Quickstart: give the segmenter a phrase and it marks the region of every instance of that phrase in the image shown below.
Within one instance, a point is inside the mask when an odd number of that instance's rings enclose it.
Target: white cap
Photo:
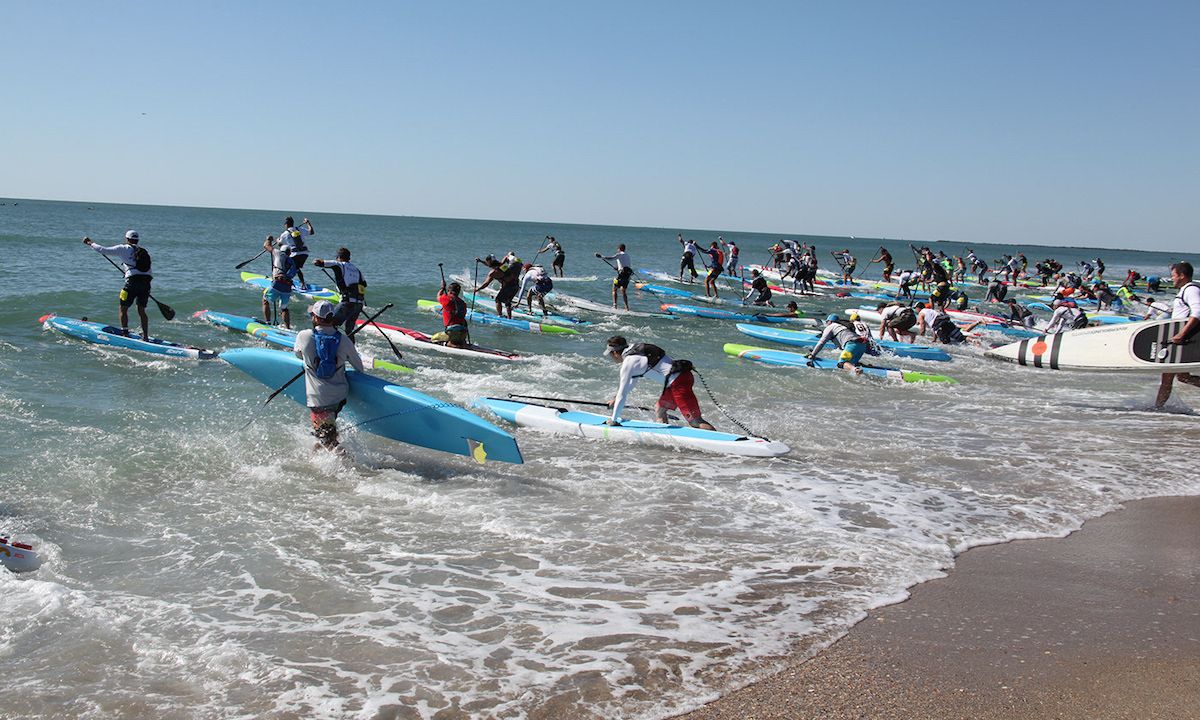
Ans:
[[[324,300],[320,300],[311,305],[309,310],[311,314],[319,318],[329,318],[334,316],[334,306],[328,301]]]
[[[125,238],[127,241],[131,241],[135,243],[139,242],[139,236],[138,231],[130,230],[125,233]]]

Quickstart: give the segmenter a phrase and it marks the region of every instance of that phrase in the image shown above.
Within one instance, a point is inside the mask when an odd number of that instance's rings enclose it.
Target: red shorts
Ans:
[[[656,405],[666,410],[678,410],[682,416],[690,422],[702,418],[698,402],[693,391],[694,378],[691,370],[678,375],[672,383],[665,388]]]

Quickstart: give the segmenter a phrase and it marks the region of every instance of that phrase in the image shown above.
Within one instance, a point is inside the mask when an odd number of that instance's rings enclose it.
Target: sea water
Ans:
[[[344,458],[313,452],[304,409],[282,398],[263,409],[269,389],[222,362],[179,361],[90,345],[41,328],[37,318],[48,312],[115,323],[120,276],[79,238],[115,245],[134,228],[154,261],[154,295],[179,313],[167,323],[150,304],[152,334],[216,350],[258,343],[190,317],[200,308],[259,315],[260,294],[241,283],[234,265],[257,254],[264,236],[278,233],[284,212],[110,205],[0,199],[0,247],[5,258],[0,307],[0,530],[35,545],[45,564],[33,574],[0,573],[5,603],[0,632],[7,690],[0,705],[4,717],[665,717],[766,672],[785,654],[816,652],[876,606],[902,599],[911,585],[944,574],[966,547],[1018,538],[1060,535],[1134,497],[1200,492],[1191,457],[1198,436],[1194,388],[1181,387],[1169,413],[1150,413],[1157,377],[1044,372],[985,359],[979,347],[957,348],[951,363],[896,359],[895,366],[952,375],[960,384],[894,384],[799,368],[770,368],[723,355],[724,342],[749,342],[728,321],[603,318],[579,336],[531,335],[477,324],[474,341],[531,355],[529,363],[490,363],[405,349],[405,361],[418,371],[395,380],[454,403],[515,393],[604,401],[616,387],[616,366],[599,354],[607,335],[652,341],[696,363],[705,384],[696,387],[705,415],[720,429],[737,430],[724,413],[793,449],[787,457],[768,460],[600,442],[515,430],[527,463],[484,465],[350,430]],[[718,235],[740,242],[743,264],[762,261],[780,235],[308,213],[316,227],[311,257],[328,257],[345,244],[368,279],[368,305],[396,304],[380,320],[434,332],[440,319],[415,307],[437,292],[440,261],[448,273],[475,274],[474,258],[513,250],[530,259],[550,233],[567,249],[566,275],[601,279],[558,282],[557,289],[608,302],[612,271],[593,255],[626,243],[636,267],[678,271],[677,231],[706,245]],[[1118,281],[1129,268],[1163,276],[1174,256],[1150,252],[1024,247],[1031,262],[1052,255],[1067,264],[1100,256]],[[849,246],[864,267],[882,243],[909,266],[908,241],[790,236],[818,244],[823,267],[835,267],[827,252]],[[823,297],[802,303],[815,317],[859,303]],[[661,301],[630,288],[630,305],[651,310]],[[632,404],[652,404],[658,387],[638,386]],[[1021,246],[976,246],[988,260]],[[962,243],[935,243],[933,248],[962,255]],[[293,321],[306,323],[305,302],[296,300]],[[390,352],[378,338],[363,338],[382,357]],[[330,284],[309,262],[307,279]],[[265,256],[246,269],[267,273]]]

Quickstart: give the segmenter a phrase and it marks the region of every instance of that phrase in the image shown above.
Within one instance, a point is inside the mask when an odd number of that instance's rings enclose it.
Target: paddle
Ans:
[[[265,248],[253,257],[236,265],[234,269],[240,270],[252,262],[260,257],[269,250]]]
[[[553,397],[535,396],[508,393],[507,398],[518,398],[547,401],[552,402],[560,402],[601,407],[611,407],[610,403],[578,399]],[[645,411],[655,411],[656,408],[641,406],[632,406],[626,405],[627,408]]]
[[[176,314],[173,308],[158,300],[150,293],[149,296],[156,304],[160,312],[166,320],[170,321],[173,320]],[[124,275],[124,271],[114,262],[106,256],[103,256],[112,266]]]
[[[265,407],[268,404],[278,395],[297,380],[304,376],[307,369],[306,367],[281,386],[272,392],[261,407]],[[384,312],[394,305],[389,303],[382,308],[363,323],[347,333],[347,337],[351,337],[368,324],[372,324],[375,319]],[[245,425],[240,429],[243,430],[254,422],[254,417]]]
[[[471,295],[472,299],[471,301],[470,312],[474,312],[475,301],[478,291],[478,270],[480,261],[477,257],[474,272],[474,288]],[[466,335],[468,347],[474,345],[471,339],[470,334],[470,324],[466,322]],[[446,283],[444,271],[443,263],[439,262],[438,265],[442,283],[444,287]]]

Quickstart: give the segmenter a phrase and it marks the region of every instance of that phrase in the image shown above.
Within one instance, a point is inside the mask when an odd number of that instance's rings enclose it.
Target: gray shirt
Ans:
[[[360,373],[364,369],[363,362],[353,342],[343,334],[338,345],[336,359],[337,369],[331,377],[324,379],[317,377],[316,370],[320,363],[317,353],[316,342],[313,337],[314,332],[330,335],[341,332],[332,326],[319,326],[316,330],[308,329],[299,332],[293,348],[296,355],[305,362],[306,403],[309,408],[329,407],[338,404],[348,397],[349,384],[345,371],[347,362]]]

